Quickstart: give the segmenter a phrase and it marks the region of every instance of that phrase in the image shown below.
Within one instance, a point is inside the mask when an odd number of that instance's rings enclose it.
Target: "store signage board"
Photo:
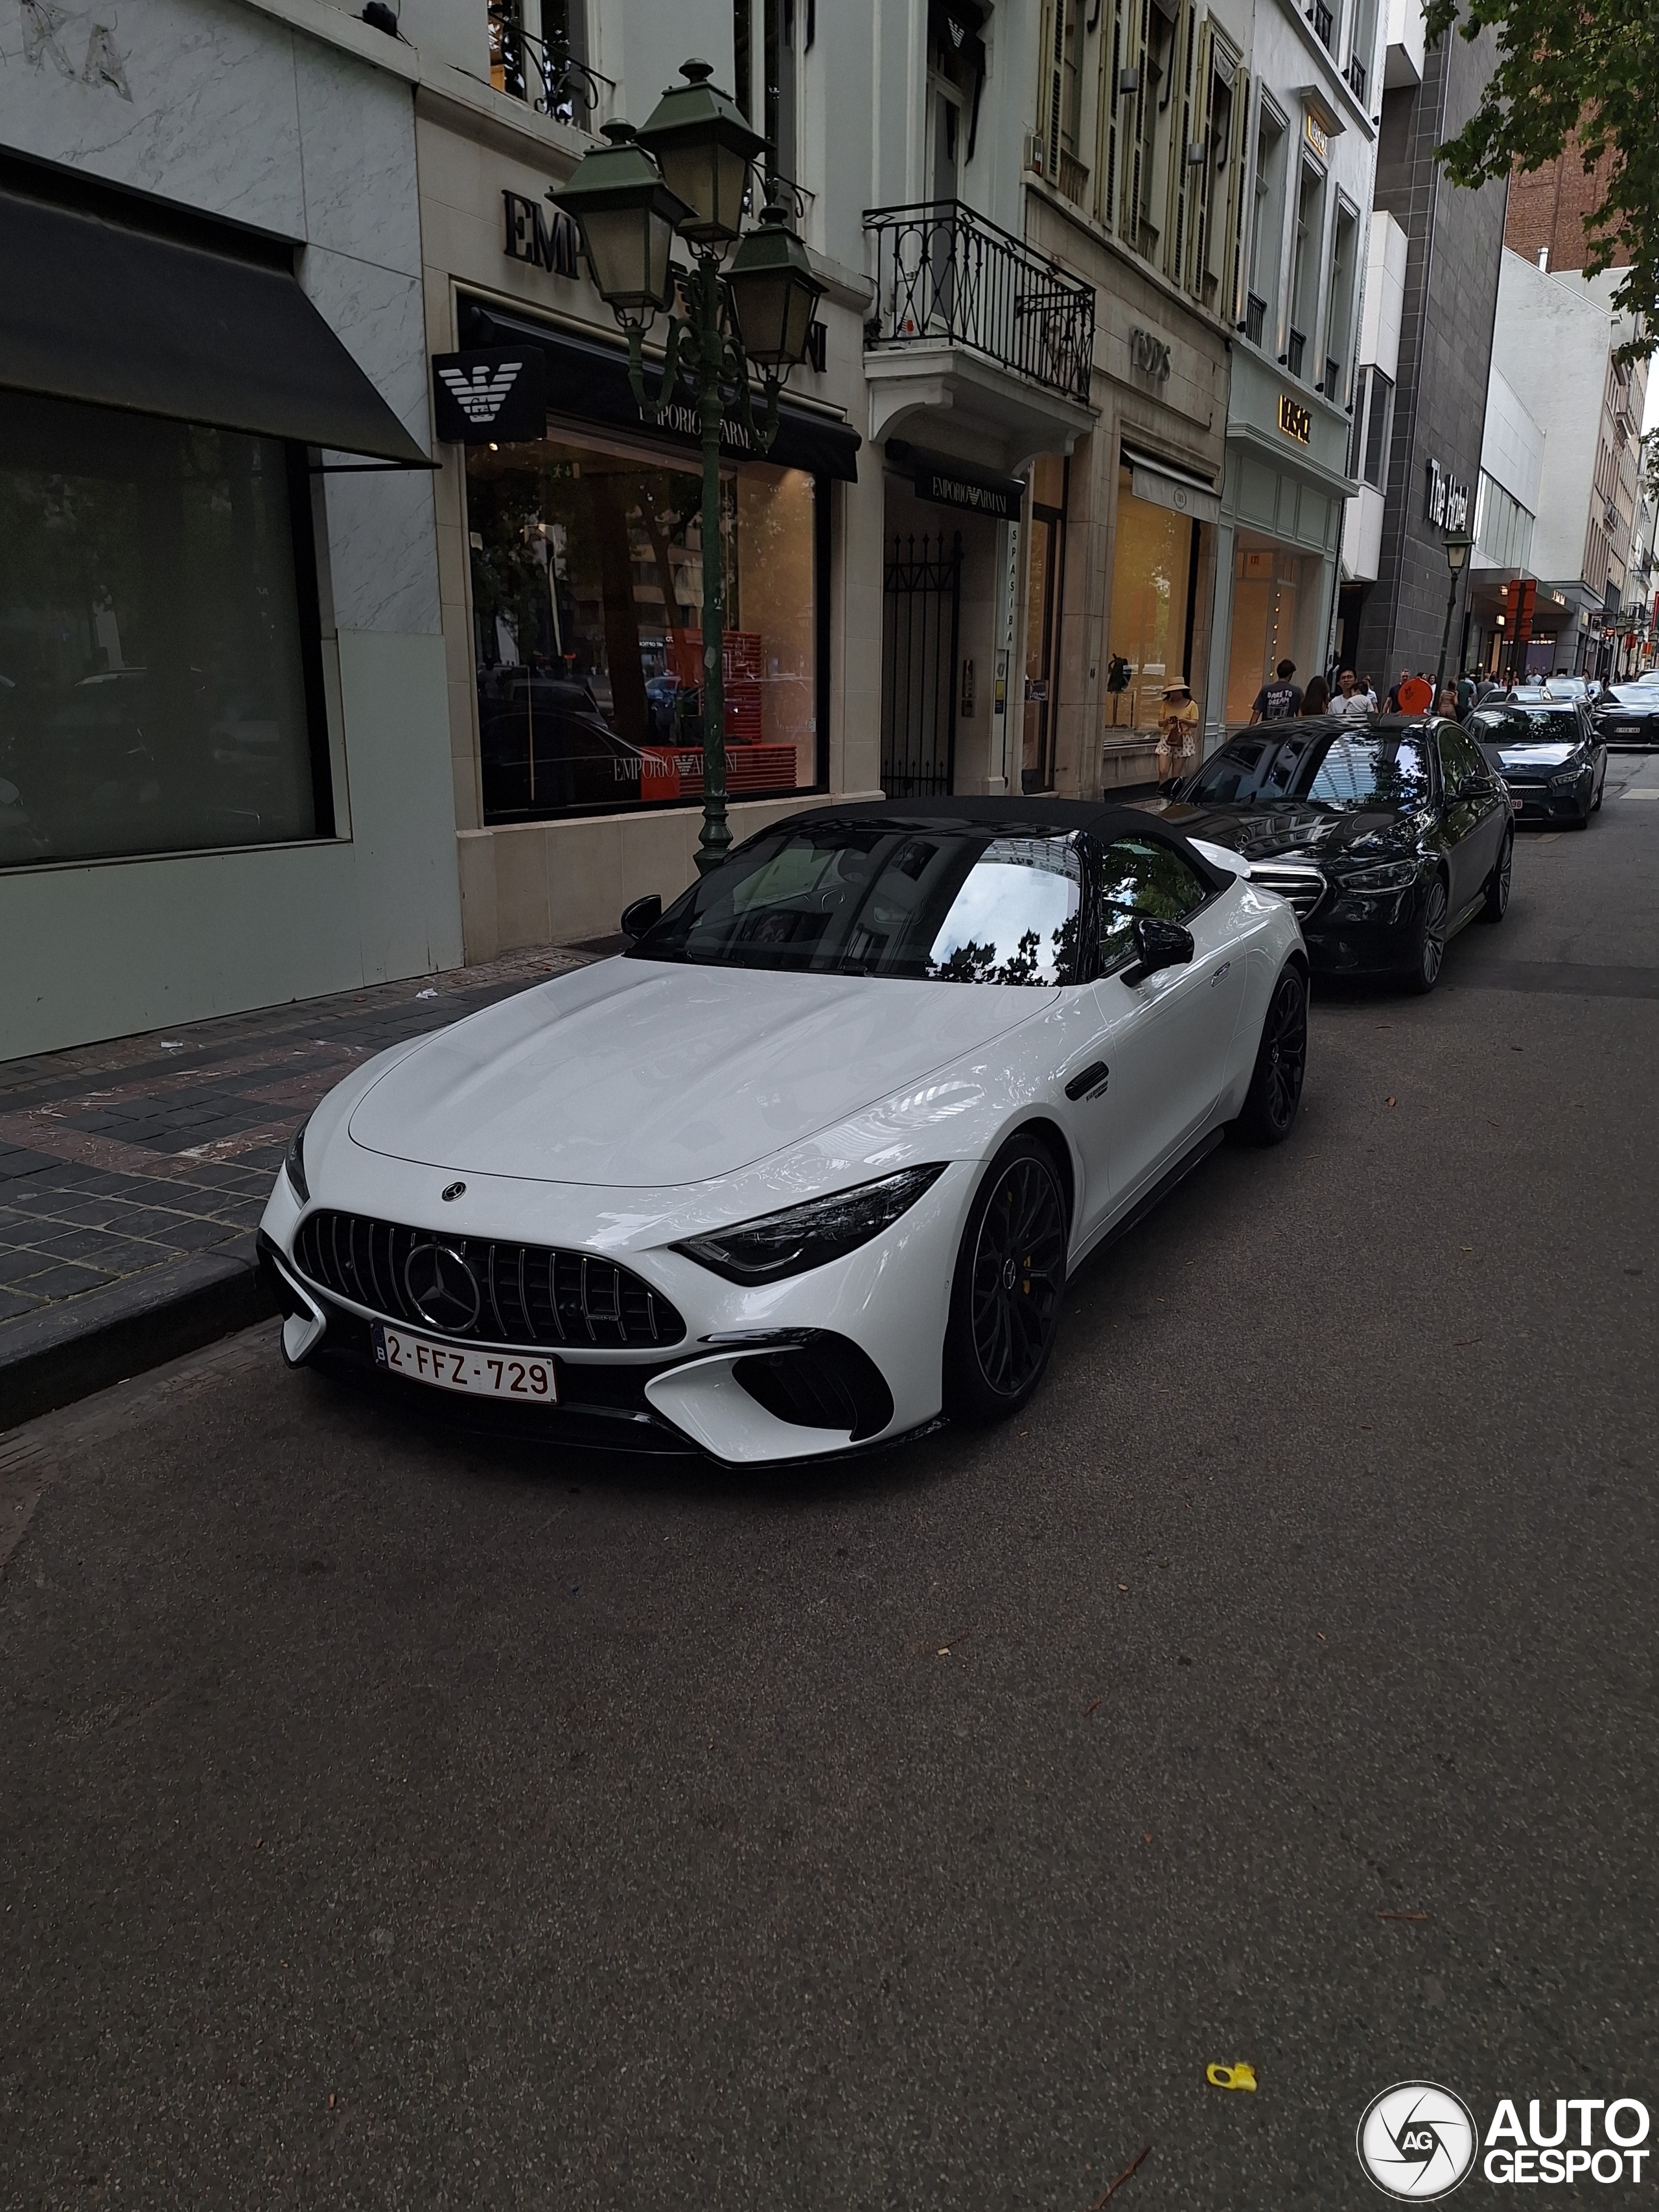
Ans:
[[[545,434],[548,407],[545,356],[535,346],[523,345],[500,351],[473,351],[433,356],[435,435],[441,441],[467,444],[508,443],[538,439]]]
[[[1278,426],[1282,433],[1302,444],[1309,444],[1310,437],[1311,418],[1310,409],[1287,394],[1281,393],[1279,399],[1278,410]]]
[[[1322,162],[1328,160],[1328,136],[1310,111],[1304,113],[1304,131],[1307,143]]]
[[[1160,383],[1167,381],[1171,373],[1172,364],[1171,349],[1168,343],[1155,333],[1139,327],[1131,329],[1129,338],[1129,353],[1132,369]]]
[[[1020,520],[1025,487],[1022,479],[999,475],[944,454],[926,451],[896,440],[888,443],[889,459],[911,469],[915,495],[930,502],[982,515],[998,521],[1017,523]]]
[[[509,188],[503,188],[504,251],[507,258],[538,267],[556,276],[574,278],[579,274],[578,258],[579,234],[572,217],[539,200]]]
[[[1472,503],[1469,485],[1446,474],[1437,459],[1430,459],[1426,465],[1425,516],[1431,523],[1450,532],[1466,529]]]

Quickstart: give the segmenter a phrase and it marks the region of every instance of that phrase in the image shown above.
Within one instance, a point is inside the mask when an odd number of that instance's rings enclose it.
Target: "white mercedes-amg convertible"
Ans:
[[[983,1422],[1018,1410],[1044,1374],[1068,1276],[1233,1128],[1255,1142],[1279,1142],[1294,1127],[1306,1055],[1307,960],[1295,913],[1232,853],[1188,841],[1144,811],[1036,798],[836,805],[793,817],[749,840],[668,908],[641,899],[623,920],[630,947],[369,1060],[329,1095],[295,1137],[264,1218],[260,1245],[283,1310],[285,1357],[374,1368],[407,1384],[532,1408],[550,1437],[702,1450],[729,1463],[806,1460],[892,1439],[947,1417]]]

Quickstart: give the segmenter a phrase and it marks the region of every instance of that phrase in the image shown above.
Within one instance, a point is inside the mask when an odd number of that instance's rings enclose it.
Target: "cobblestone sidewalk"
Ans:
[[[257,1224],[292,1129],[327,1089],[363,1058],[582,963],[586,954],[545,947],[483,965],[0,1064],[0,1428],[39,1409],[37,1390],[24,1411],[7,1403],[9,1370],[15,1378],[32,1360],[185,1298],[250,1277]]]

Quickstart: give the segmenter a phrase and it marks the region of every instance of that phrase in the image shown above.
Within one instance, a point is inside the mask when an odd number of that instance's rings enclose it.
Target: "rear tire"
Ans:
[[[993,1160],[969,1210],[953,1279],[944,1351],[944,1408],[952,1419],[987,1425],[1017,1413],[1041,1382],[1058,1330],[1066,1265],[1067,1207],[1060,1175],[1049,1150],[1032,1135],[1012,1137]]]
[[[1502,921],[1507,910],[1510,894],[1514,841],[1513,830],[1508,830],[1505,834],[1500,854],[1486,884],[1480,918],[1485,922],[1495,924]]]
[[[1419,932],[1417,966],[1407,974],[1406,988],[1416,994],[1426,994],[1435,989],[1443,965],[1447,940],[1449,913],[1448,894],[1444,882],[1438,875],[1431,880],[1425,896],[1424,917]]]
[[[1243,1140],[1263,1147],[1281,1143],[1292,1133],[1305,1074],[1308,985],[1299,969],[1290,965],[1281,974],[1269,1002],[1250,1085],[1234,1128]]]

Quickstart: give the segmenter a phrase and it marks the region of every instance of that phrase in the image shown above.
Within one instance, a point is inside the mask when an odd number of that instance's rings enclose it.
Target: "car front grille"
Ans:
[[[1325,896],[1327,883],[1322,872],[1310,863],[1250,862],[1250,882],[1287,898],[1300,921],[1305,921],[1315,912]]]
[[[686,1334],[685,1322],[672,1304],[629,1270],[597,1255],[529,1245],[438,1234],[323,1209],[304,1218],[295,1240],[295,1259],[300,1270],[316,1286],[398,1322],[455,1339],[551,1347],[644,1348],[676,1343]]]

